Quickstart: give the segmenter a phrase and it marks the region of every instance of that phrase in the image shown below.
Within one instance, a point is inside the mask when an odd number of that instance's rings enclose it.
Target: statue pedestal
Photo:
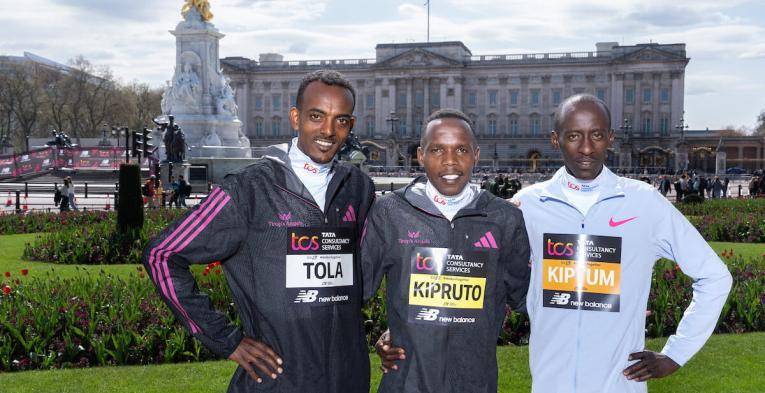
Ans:
[[[219,40],[225,36],[212,24],[203,20],[196,8],[192,8],[184,14],[184,20],[178,24],[175,30],[170,31],[176,38],[176,64],[172,84],[167,87],[163,94],[161,107],[164,115],[173,115],[177,124],[182,128],[189,149],[186,153],[186,158],[212,157],[217,158],[251,158],[250,142],[242,132],[242,122],[238,119],[235,95],[227,77],[222,73],[219,60]]]
[[[189,169],[191,165],[189,162],[176,163],[160,162],[160,178],[163,184],[166,189],[170,188],[171,181],[169,179],[171,175],[175,177],[176,181],[180,175],[184,176],[187,182],[189,181]]]

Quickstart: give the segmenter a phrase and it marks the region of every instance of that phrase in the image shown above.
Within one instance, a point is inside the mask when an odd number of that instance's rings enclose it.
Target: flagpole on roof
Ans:
[[[427,41],[425,42],[429,42],[430,22],[430,0],[426,0],[425,4],[423,4],[427,6]]]

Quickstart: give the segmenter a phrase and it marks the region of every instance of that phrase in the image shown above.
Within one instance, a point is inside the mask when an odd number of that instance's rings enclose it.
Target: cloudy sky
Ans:
[[[686,43],[690,60],[686,76],[686,119],[692,129],[719,128],[729,125],[753,127],[758,113],[765,108],[765,0],[536,0],[431,0],[431,41],[460,40],[470,48],[474,55],[577,51],[592,51],[598,41],[616,41],[626,45],[651,42],[668,43]],[[0,4],[0,55],[20,55],[26,51],[63,63],[81,54],[95,64],[108,66],[122,81],[136,80],[160,87],[172,75],[175,58],[175,38],[168,32],[181,20],[180,9],[184,0],[26,0],[22,2],[3,0]],[[242,56],[256,59],[259,53],[274,52],[283,54],[288,60],[347,58],[373,58],[376,43],[424,41],[426,36],[426,1],[368,0],[210,0],[214,24],[227,36],[221,41],[220,56]]]

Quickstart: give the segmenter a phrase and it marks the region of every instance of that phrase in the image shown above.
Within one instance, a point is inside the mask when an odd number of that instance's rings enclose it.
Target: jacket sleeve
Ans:
[[[682,318],[674,335],[670,336],[662,351],[666,355],[682,366],[702,347],[713,331],[732,285],[732,278],[726,266],[690,222],[664,197],[654,191],[653,196],[654,204],[660,206],[655,211],[660,213],[656,227],[658,234],[654,237],[656,244],[658,257],[666,258],[677,262],[683,272],[693,279],[693,297]]]
[[[143,253],[143,263],[160,295],[183,325],[210,350],[221,357],[228,357],[236,348],[243,337],[241,330],[232,324],[226,316],[214,310],[209,298],[198,290],[197,284],[189,268],[189,264],[205,264],[221,260],[224,267],[225,261],[237,252],[246,234],[246,224],[240,212],[239,199],[232,181],[227,181],[223,186],[216,188],[200,203],[150,241]]]
[[[361,248],[361,263],[363,278],[363,299],[365,303],[374,296],[380,284],[385,271],[384,262],[385,238],[383,229],[386,222],[381,205],[378,201],[372,207],[367,217],[362,231]]]
[[[506,239],[503,243],[510,247],[503,247],[502,256],[505,260],[503,264],[505,267],[504,276],[504,280],[507,290],[507,303],[513,311],[520,312],[526,312],[526,295],[528,290],[530,277],[530,247],[524,219],[520,210],[513,207],[512,223],[513,221],[512,229],[505,232]]]

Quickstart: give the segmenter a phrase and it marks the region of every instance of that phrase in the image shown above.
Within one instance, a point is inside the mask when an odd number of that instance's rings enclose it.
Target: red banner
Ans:
[[[16,177],[15,159],[14,161],[15,155],[11,155],[9,156],[0,156],[0,178],[12,177]]]
[[[60,148],[49,147],[25,153],[6,156],[0,156],[0,178],[16,177],[44,172],[52,168],[67,168],[85,170],[117,170],[125,158],[125,149],[120,147]],[[143,158],[140,164],[145,167],[149,165],[149,158]]]

